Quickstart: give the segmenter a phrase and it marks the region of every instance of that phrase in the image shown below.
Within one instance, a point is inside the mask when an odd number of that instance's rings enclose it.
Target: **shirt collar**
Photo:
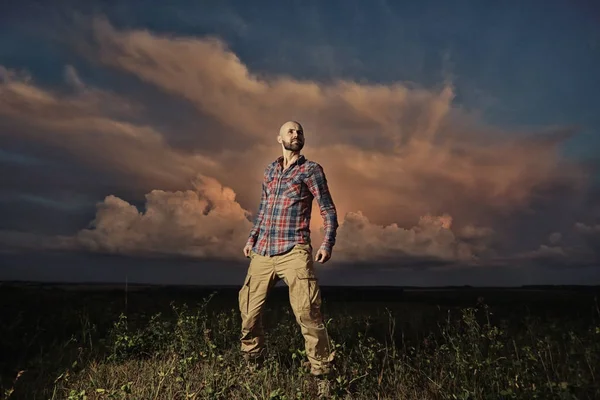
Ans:
[[[294,163],[291,164],[294,165],[299,165],[303,164],[306,160],[305,156],[301,154]],[[279,156],[276,160],[276,165],[279,169],[279,167],[283,168],[283,164],[284,158],[283,156]]]

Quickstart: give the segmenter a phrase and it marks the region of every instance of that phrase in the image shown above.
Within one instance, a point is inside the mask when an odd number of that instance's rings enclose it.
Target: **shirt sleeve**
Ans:
[[[335,245],[336,233],[338,226],[337,212],[329,190],[325,174],[322,167],[318,164],[315,165],[306,181],[306,183],[310,191],[316,200],[320,209],[320,213],[323,219],[325,236],[322,244],[320,248],[326,250],[331,254],[333,246]]]
[[[261,194],[261,198],[258,211],[252,228],[249,235],[246,245],[254,246],[257,239],[260,226],[263,220],[265,210],[266,206],[267,196],[265,181],[265,178],[263,177],[262,187]]]

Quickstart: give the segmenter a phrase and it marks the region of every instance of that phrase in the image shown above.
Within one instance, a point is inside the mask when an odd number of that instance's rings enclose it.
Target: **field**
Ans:
[[[304,365],[303,340],[287,301],[286,286],[276,288],[268,300],[264,322],[268,335],[268,361],[262,369],[249,373],[238,352],[239,318],[237,307],[237,287],[204,288],[178,287],[98,286],[7,283],[0,285],[0,397],[15,399],[316,399],[316,384]],[[330,399],[600,399],[600,313],[597,301],[599,287],[535,287],[512,289],[476,288],[447,288],[443,289],[323,287],[323,310],[336,351],[335,372],[330,384]]]

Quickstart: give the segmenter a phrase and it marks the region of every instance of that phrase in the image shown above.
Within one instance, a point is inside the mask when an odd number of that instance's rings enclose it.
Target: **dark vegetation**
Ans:
[[[288,303],[286,286],[276,288],[269,298],[264,322],[268,333],[268,361],[264,368],[249,374],[238,352],[239,318],[237,307],[237,287],[205,288],[183,287],[127,287],[108,287],[4,283],[0,287],[0,398],[18,399],[315,399],[315,386],[302,363],[305,359],[303,340]],[[440,289],[323,287],[323,310],[336,351],[335,375],[332,379],[332,399],[600,399],[600,314],[597,301],[599,287],[531,287],[515,289],[472,288],[466,287]]]

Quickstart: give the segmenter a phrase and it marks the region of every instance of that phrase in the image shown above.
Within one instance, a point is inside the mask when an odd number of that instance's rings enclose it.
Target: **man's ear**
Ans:
[[[280,143],[282,143],[282,139],[280,135],[277,135],[277,139],[278,143],[282,144]]]

